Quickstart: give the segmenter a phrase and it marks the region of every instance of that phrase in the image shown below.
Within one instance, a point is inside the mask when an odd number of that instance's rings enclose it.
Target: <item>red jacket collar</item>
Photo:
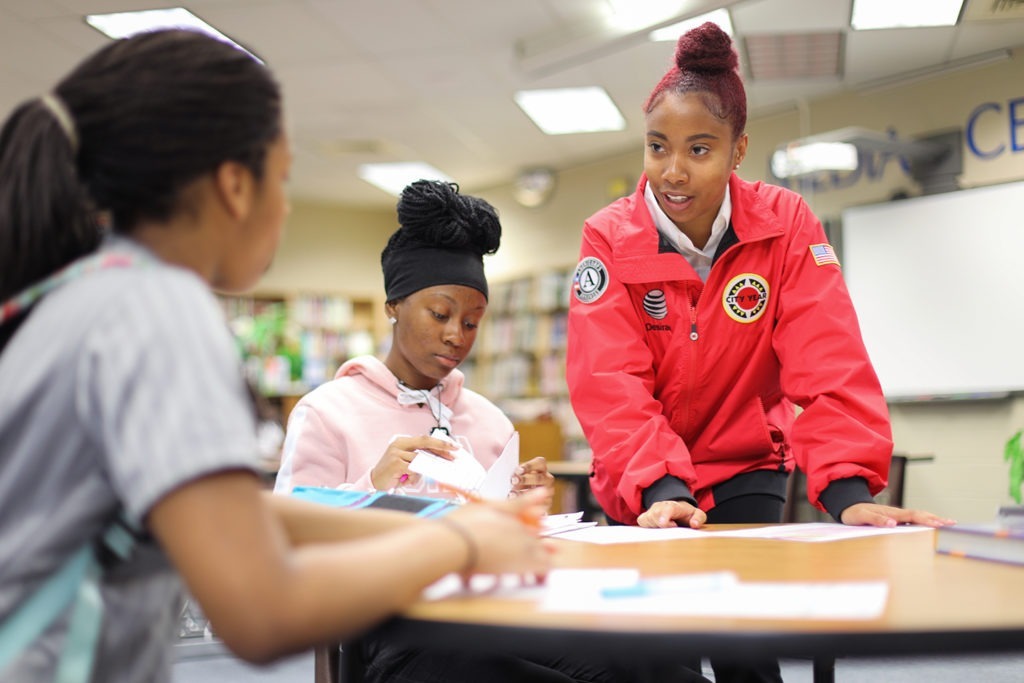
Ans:
[[[734,173],[729,180],[732,199],[731,223],[740,243],[782,233],[783,228],[775,212],[769,206],[779,199],[779,188],[759,182],[746,182]],[[623,226],[625,233],[623,237],[628,251],[648,254],[657,250],[658,236],[656,227],[646,205],[644,194],[647,182],[647,176],[642,173],[634,194],[619,201],[627,203],[630,217],[629,226]]]

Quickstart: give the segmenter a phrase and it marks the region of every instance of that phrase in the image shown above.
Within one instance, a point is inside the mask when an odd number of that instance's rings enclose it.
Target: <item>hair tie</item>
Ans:
[[[467,552],[466,560],[458,573],[464,577],[469,577],[474,573],[479,559],[479,548],[468,529],[462,524],[454,520],[447,517],[440,517],[435,520],[456,533],[462,539],[466,546]]]
[[[40,99],[45,108],[52,114],[65,134],[71,147],[73,154],[77,154],[78,150],[78,137],[73,117],[64,102],[56,94],[48,93],[40,97]]]

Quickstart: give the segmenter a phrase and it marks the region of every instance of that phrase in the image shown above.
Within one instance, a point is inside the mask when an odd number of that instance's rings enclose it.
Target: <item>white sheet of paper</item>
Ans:
[[[656,579],[658,586],[649,595],[606,597],[604,593],[608,588],[628,588],[641,580],[636,570],[618,569],[595,569],[591,570],[570,570],[566,573],[556,570],[549,574],[540,608],[546,611],[583,613],[712,616],[746,618],[841,619],[875,619],[883,613],[887,602],[888,585],[883,581],[860,582],[740,582],[732,578],[710,574],[675,575]]]
[[[541,519],[541,530],[540,535],[545,536],[552,536],[580,529],[596,526],[597,522],[586,522],[582,521],[583,511],[578,512],[548,515]]]
[[[477,490],[484,499],[501,500],[508,498],[512,485],[511,479],[519,463],[519,433],[514,431],[499,457],[487,471]]]
[[[714,537],[739,537],[804,542],[822,542],[837,541],[868,536],[926,531],[930,527],[903,525],[889,528],[862,526],[848,526],[835,523],[800,523],[796,524],[775,525],[737,530],[695,530],[683,527],[663,529],[649,529],[631,526],[604,526],[578,530],[573,530],[558,534],[558,538],[599,544],[630,543]]]
[[[590,527],[558,534],[557,538],[599,544],[607,544],[649,542],[704,537],[708,536],[709,532],[682,527],[678,527],[663,529],[653,529],[631,526],[592,526]]]
[[[410,471],[448,485],[471,491],[479,487],[487,474],[482,465],[476,459],[469,450],[457,442],[452,441],[460,447],[452,451],[453,460],[447,460],[426,451],[417,451],[417,455],[409,464]]]
[[[546,590],[545,585],[526,580],[518,574],[486,575],[475,575],[471,577],[469,586],[464,585],[462,578],[454,573],[445,576],[423,590],[423,598],[430,601],[458,597],[486,596],[504,599],[532,600],[541,601]]]
[[[714,536],[733,537],[758,538],[805,542],[828,542],[875,535],[881,535],[925,531],[930,527],[906,525],[892,527],[851,526],[835,523],[800,523],[768,526],[747,529],[711,532]]]
[[[667,616],[676,615],[745,618],[788,619],[872,619],[883,615],[888,599],[888,584],[883,581],[846,582],[741,582],[730,572],[695,573],[645,578],[635,568],[605,568],[601,569],[553,569],[543,585],[525,582],[518,575],[474,576],[467,588],[456,574],[447,575],[426,589],[423,594],[426,600],[479,596],[503,599],[536,601],[541,610],[554,612]],[[649,594],[636,596],[620,593],[615,597],[608,597],[609,589],[629,588],[642,582],[651,582],[656,585]]]

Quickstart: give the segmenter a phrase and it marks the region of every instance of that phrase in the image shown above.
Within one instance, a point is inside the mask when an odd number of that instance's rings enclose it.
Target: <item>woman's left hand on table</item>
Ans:
[[[902,524],[910,524],[934,527],[940,527],[955,524],[954,520],[940,517],[930,512],[908,509],[873,503],[858,503],[848,507],[841,513],[840,518],[843,524],[882,527],[892,527]]]

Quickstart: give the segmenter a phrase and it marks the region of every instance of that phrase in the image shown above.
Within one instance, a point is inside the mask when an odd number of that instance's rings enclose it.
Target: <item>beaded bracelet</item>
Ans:
[[[476,543],[469,532],[464,525],[446,517],[442,517],[435,520],[453,531],[463,539],[467,548],[467,558],[460,574],[467,576],[473,572],[476,566],[478,558],[478,548]]]

